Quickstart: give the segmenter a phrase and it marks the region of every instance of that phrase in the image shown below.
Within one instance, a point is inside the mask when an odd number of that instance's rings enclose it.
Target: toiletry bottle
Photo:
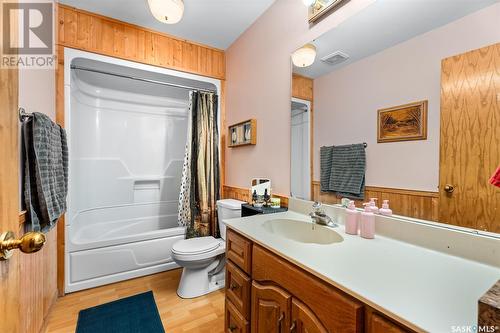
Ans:
[[[370,203],[369,201],[371,213],[372,211],[374,214],[378,214],[379,213],[379,209],[376,205],[376,200],[379,200],[376,198],[370,198]]]
[[[269,206],[270,200],[270,194],[269,196],[268,191],[269,190],[265,189],[264,196],[265,206]]]
[[[356,235],[358,234],[358,220],[359,212],[357,211],[355,206],[355,202],[351,200],[349,203],[348,207],[346,209],[346,214],[345,231],[347,234]]]
[[[392,211],[389,207],[389,200],[383,200],[382,208],[379,209],[379,212],[381,215],[390,216],[392,215]]]
[[[373,212],[371,210],[370,203],[364,203],[365,209],[361,214],[360,227],[360,236],[364,238],[371,239],[373,239],[375,235],[375,216]]]
[[[252,196],[252,205],[253,205],[257,202],[258,198],[258,196],[256,190],[254,190]]]

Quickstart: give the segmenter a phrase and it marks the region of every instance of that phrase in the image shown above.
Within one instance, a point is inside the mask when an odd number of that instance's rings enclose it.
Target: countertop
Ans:
[[[346,234],[342,225],[334,229],[344,238],[343,242],[325,245],[300,243],[268,232],[261,226],[265,221],[280,218],[300,220],[313,226],[308,216],[291,211],[269,215],[257,215],[249,217],[224,220],[227,226],[247,237],[256,243],[289,260],[318,277],[386,314],[401,321],[414,329],[436,333],[458,331],[464,328],[477,325],[477,316],[478,300],[500,277],[499,268],[443,253],[378,235],[372,240]],[[319,233],[323,227],[315,225]]]

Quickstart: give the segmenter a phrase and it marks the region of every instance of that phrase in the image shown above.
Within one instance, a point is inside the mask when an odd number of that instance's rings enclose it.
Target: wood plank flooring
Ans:
[[[180,269],[148,276],[87,290],[69,294],[58,299],[48,318],[45,333],[62,333],[75,332],[78,315],[80,310],[150,290],[152,289],[166,333],[184,333],[188,332],[217,333],[224,331],[224,293],[223,289],[195,299],[182,299],[177,296],[176,291],[182,270]]]

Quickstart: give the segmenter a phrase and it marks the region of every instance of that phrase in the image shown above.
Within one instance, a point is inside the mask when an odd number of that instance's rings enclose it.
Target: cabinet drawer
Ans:
[[[368,330],[366,330],[370,333],[408,333],[413,332],[406,329],[376,313],[372,312],[372,313],[368,315]]]
[[[226,255],[228,259],[229,259],[246,273],[250,275],[251,269],[251,253],[252,243],[247,239],[241,236],[235,232],[228,228],[226,236]]]
[[[249,277],[242,271],[234,265],[231,261],[227,261],[226,266],[226,275],[225,279],[226,287],[226,296],[232,303],[241,314],[248,320],[250,313],[250,299],[251,281]]]
[[[329,332],[341,332],[346,333],[363,332],[364,310],[364,305],[360,302],[336,288],[298,267],[279,257],[259,246],[253,245],[253,253],[252,278],[257,281],[274,283],[282,287],[307,306],[318,319],[319,323]]]
[[[230,333],[249,333],[249,326],[248,321],[246,321],[244,317],[240,314],[234,305],[226,298],[225,307],[225,332]]]

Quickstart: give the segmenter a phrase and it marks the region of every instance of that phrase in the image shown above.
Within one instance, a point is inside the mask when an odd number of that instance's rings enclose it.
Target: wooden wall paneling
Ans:
[[[380,207],[383,200],[387,199],[394,214],[433,221],[438,221],[438,212],[439,194],[436,192],[431,192],[399,189],[367,186],[365,189],[365,200],[354,200],[359,208],[364,201],[368,201],[370,197],[376,198]],[[320,191],[320,183],[317,181],[313,181],[313,200],[317,200],[329,204],[340,204],[341,198],[332,193]]]
[[[292,76],[292,97],[312,101],[313,99],[313,79],[306,77],[293,73]]]
[[[488,180],[499,165],[500,153],[500,43],[442,60],[441,68],[440,181],[439,185],[440,191],[440,222],[498,233],[500,232],[500,190],[489,184]],[[448,194],[444,189],[447,184],[454,185],[454,191]]]
[[[149,64],[182,71],[220,79],[225,79],[225,52],[219,49],[181,39],[134,25],[64,5],[58,4],[58,45],[89,51],[115,57]]]
[[[57,58],[58,62],[55,73],[56,77],[56,123],[64,127],[64,48],[60,46],[56,46]],[[57,229],[57,246],[56,244],[57,252],[57,288],[59,296],[64,296],[65,282],[65,219],[64,214],[59,220],[56,227]]]

